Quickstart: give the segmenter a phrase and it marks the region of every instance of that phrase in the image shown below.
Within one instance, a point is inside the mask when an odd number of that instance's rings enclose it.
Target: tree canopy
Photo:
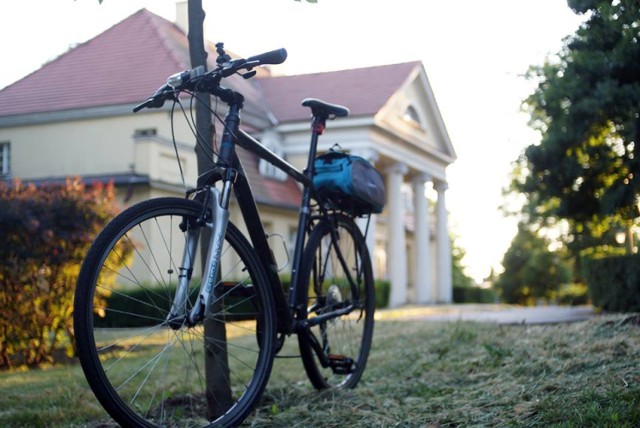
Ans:
[[[568,219],[572,233],[577,234],[609,228],[613,223],[630,225],[637,216],[640,196],[640,2],[636,0],[569,0],[568,4],[574,12],[585,15],[586,19],[574,35],[566,39],[562,51],[542,65],[530,69],[529,78],[537,80],[537,87],[524,103],[531,116],[531,125],[543,135],[540,144],[529,146],[519,161],[519,173],[513,183],[514,190],[525,194],[528,199],[528,211],[536,220],[552,218]]]

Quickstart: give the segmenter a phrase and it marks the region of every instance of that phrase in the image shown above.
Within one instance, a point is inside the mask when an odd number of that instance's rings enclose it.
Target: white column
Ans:
[[[404,201],[402,193],[403,176],[407,173],[408,169],[403,163],[397,163],[387,169],[387,181],[388,237],[387,262],[388,274],[391,285],[390,306],[393,307],[405,304],[407,303],[407,263],[404,218]]]
[[[416,295],[416,304],[422,304],[430,303],[434,301],[431,291],[431,274],[430,237],[428,207],[427,200],[425,194],[425,183],[431,180],[430,174],[422,173],[413,177],[412,181],[414,198],[414,221],[415,225],[414,236],[414,258],[415,262],[414,267],[414,276]]]
[[[448,214],[445,201],[445,192],[449,185],[445,182],[436,182],[434,187],[438,194],[436,213],[437,211],[437,267],[438,289],[438,295],[437,300],[442,303],[451,303],[452,299],[452,273],[451,266],[452,260],[451,245],[448,230]]]

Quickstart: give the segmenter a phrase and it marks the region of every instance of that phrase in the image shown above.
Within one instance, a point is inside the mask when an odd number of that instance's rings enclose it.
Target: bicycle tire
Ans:
[[[224,336],[208,336],[206,352],[204,323],[194,326],[169,327],[166,319],[172,300],[181,260],[185,234],[177,226],[182,220],[195,220],[203,211],[201,203],[180,198],[158,198],[136,204],[115,217],[98,236],[88,253],[79,274],[74,304],[74,323],[78,356],[89,385],[105,410],[122,426],[237,426],[248,416],[266,386],[273,363],[276,324],[274,306],[264,271],[253,249],[236,227],[229,222],[226,233],[220,279],[214,290],[220,297],[216,312],[207,317],[208,326],[224,326]],[[223,374],[223,393],[216,395],[206,385],[217,385],[206,378],[209,373]],[[226,349],[219,357],[211,357],[208,361],[223,361],[222,365],[212,364],[218,370],[205,370],[205,355],[225,348],[213,346],[222,343]],[[199,282],[194,271],[187,303],[192,306]],[[106,293],[123,301],[123,305],[103,304]],[[226,397],[224,405],[216,401],[216,397]]]
[[[298,314],[299,318],[309,320],[349,302],[357,304],[360,309],[319,324],[299,333],[299,346],[304,367],[313,386],[318,389],[333,388],[354,388],[359,381],[364,371],[371,346],[374,324],[375,297],[374,292],[374,282],[371,263],[365,240],[352,218],[337,214],[332,218],[321,221],[312,229],[303,257],[301,277],[307,281],[303,298],[307,302],[305,310]],[[354,296],[348,283],[350,278],[345,273],[344,265],[339,262],[335,244],[331,237],[334,230],[339,238],[343,256],[351,275],[353,281],[357,286],[359,296]],[[327,357],[331,356],[333,367],[323,367],[313,345],[314,341],[322,347],[322,351]]]

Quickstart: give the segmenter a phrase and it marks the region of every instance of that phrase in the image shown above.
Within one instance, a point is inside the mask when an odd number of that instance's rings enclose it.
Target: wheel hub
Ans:
[[[342,302],[343,300],[340,289],[337,285],[333,284],[329,288],[327,292],[326,301],[326,306],[330,308],[335,306]]]

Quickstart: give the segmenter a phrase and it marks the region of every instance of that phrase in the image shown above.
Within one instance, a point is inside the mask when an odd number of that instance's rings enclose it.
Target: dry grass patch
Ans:
[[[482,323],[384,320],[377,321],[373,349],[362,382],[355,390],[317,392],[310,386],[299,358],[278,358],[263,401],[244,425],[259,427],[467,427],[474,426],[579,427],[640,427],[640,315],[597,316],[589,321],[570,324],[502,326]],[[28,427],[115,426],[100,407],[86,384],[78,365],[39,370],[0,373],[0,427]],[[293,337],[280,355],[296,357],[298,350]]]
[[[295,360],[277,364],[264,402],[247,425],[301,427],[311,426],[334,427],[344,426],[363,427],[568,426],[640,426],[640,316],[610,316],[572,324],[503,326],[465,322],[377,321],[374,347],[361,385],[353,391],[330,391],[318,393],[310,389],[303,377],[291,379]]]

